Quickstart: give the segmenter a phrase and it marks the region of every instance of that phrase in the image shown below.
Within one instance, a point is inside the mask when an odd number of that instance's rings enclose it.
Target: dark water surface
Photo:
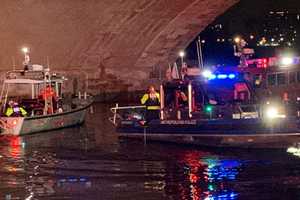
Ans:
[[[89,200],[102,199],[138,200],[163,199],[204,200],[229,199],[300,199],[300,158],[284,150],[217,149],[183,145],[153,142],[144,145],[143,141],[131,140],[119,140],[110,123],[107,119],[109,112],[106,106],[99,104],[94,106],[95,113],[87,117],[87,122],[84,126],[37,134],[21,137],[0,136],[0,199],[56,199],[60,200],[67,199],[85,199]]]

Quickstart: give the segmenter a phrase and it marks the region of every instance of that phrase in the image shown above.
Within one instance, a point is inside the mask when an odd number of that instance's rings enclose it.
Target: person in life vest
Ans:
[[[19,104],[18,103],[13,101],[9,101],[8,106],[5,112],[5,115],[8,117],[18,117],[23,116],[24,118],[27,114],[26,110],[23,107],[19,106]]]
[[[159,93],[155,90],[154,86],[151,85],[148,89],[147,93],[145,93],[141,99],[141,103],[142,105],[146,105],[146,111],[145,118],[147,122],[148,122],[154,119],[159,119],[160,105],[160,97]]]
[[[55,112],[56,108],[56,93],[53,88],[49,85],[45,87],[41,92],[42,99],[47,103],[47,114],[53,114]]]
[[[48,86],[41,91],[41,96],[42,94],[43,99],[47,99],[49,98],[56,97],[56,94],[52,87],[48,85]]]

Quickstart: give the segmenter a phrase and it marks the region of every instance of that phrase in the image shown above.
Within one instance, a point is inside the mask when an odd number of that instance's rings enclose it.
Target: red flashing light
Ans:
[[[268,59],[266,58],[262,58],[260,59],[256,59],[257,64],[257,68],[267,68],[268,66]]]

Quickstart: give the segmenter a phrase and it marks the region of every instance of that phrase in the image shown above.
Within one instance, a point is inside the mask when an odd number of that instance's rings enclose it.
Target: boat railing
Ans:
[[[115,107],[110,108],[110,110],[113,114],[113,117],[110,117],[109,120],[110,121],[115,125],[116,125],[118,120],[122,120],[124,117],[124,112],[131,112],[135,111],[140,110],[144,111],[146,107],[147,106],[119,106],[118,102],[115,106]]]
[[[79,91],[77,95],[76,93],[76,97],[79,99],[84,99],[85,100],[90,98],[94,96],[90,94],[85,91],[86,92],[81,93],[81,91]]]
[[[24,77],[32,79],[44,79],[45,73],[45,71],[43,70],[14,70],[6,72],[6,79],[11,79],[22,78],[20,77],[24,78]]]

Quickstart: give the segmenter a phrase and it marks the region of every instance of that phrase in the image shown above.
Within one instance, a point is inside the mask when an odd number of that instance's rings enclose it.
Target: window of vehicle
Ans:
[[[278,73],[277,76],[277,84],[280,85],[286,84],[286,74],[284,73]]]
[[[267,81],[268,85],[276,85],[276,74],[268,74],[267,77]]]
[[[300,82],[300,71],[298,71],[297,74],[297,82]]]
[[[289,84],[292,84],[296,82],[296,72],[289,72]]]
[[[241,110],[244,112],[256,112],[257,111],[255,106],[241,106]]]

